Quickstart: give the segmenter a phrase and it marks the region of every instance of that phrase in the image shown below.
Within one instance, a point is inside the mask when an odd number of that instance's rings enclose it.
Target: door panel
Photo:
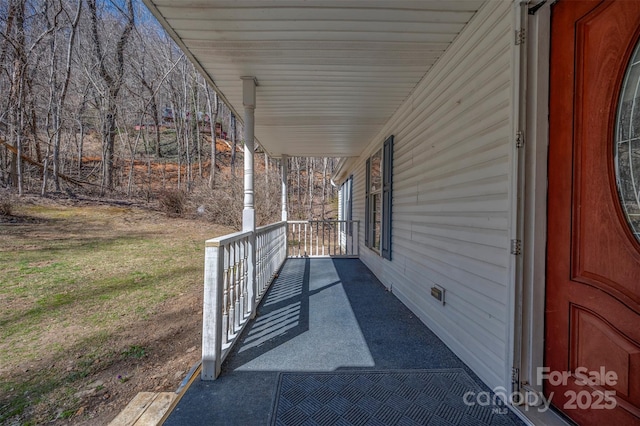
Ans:
[[[545,363],[551,371],[571,373],[565,383],[545,382],[545,392],[555,406],[580,424],[640,424],[640,247],[625,219],[617,192],[614,165],[614,141],[616,113],[624,75],[640,34],[640,1],[574,1],[560,0],[552,9],[548,218],[547,283],[545,330]],[[585,372],[603,372],[616,373],[616,380],[588,383],[583,380]],[[595,404],[605,393],[614,394],[615,404]]]
[[[571,315],[572,328],[570,334],[573,340],[571,345],[572,349],[571,370],[575,370],[581,366],[590,371],[599,371],[602,366],[606,366],[607,371],[616,371],[615,383],[608,387],[635,405],[640,405],[640,400],[637,387],[640,383],[632,378],[638,377],[640,365],[640,352],[637,346],[604,318],[579,306],[573,305]],[[600,349],[604,347],[606,351]]]

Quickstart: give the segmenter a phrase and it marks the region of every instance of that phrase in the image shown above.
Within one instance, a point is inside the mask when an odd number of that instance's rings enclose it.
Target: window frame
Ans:
[[[341,193],[340,202],[340,215],[339,220],[346,221],[346,231],[347,235],[352,236],[352,225],[351,221],[353,220],[353,175],[350,175],[343,183],[340,188],[340,195]]]
[[[391,260],[391,247],[392,215],[393,145],[394,137],[392,134],[384,141],[383,146],[374,152],[371,156],[367,158],[365,165],[365,246],[384,258]],[[372,188],[374,175],[372,177],[372,161],[380,152],[380,188]],[[380,231],[378,236],[375,232],[377,222],[378,222],[375,209],[380,202]]]

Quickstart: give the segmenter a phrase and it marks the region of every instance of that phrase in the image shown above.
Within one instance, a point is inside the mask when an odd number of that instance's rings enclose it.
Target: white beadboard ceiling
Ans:
[[[144,0],[145,4],[243,120],[241,76],[255,76],[258,82],[255,116],[255,135],[261,145],[275,158],[283,154],[295,156],[358,156],[465,26],[486,0]]]

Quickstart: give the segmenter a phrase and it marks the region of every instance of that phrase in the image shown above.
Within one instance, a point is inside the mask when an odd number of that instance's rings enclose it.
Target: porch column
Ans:
[[[255,77],[250,76],[248,77],[241,77],[243,85],[244,127],[244,203],[242,228],[244,232],[250,231],[251,235],[249,239],[247,250],[247,282],[245,283],[247,290],[247,309],[250,314],[250,318],[255,318],[257,289],[256,274],[256,253],[254,187],[254,114],[256,103],[256,81]]]
[[[288,155],[282,153],[281,160],[281,167],[282,195],[281,208],[282,212],[281,221],[287,221],[288,201],[288,182],[287,178],[288,174]]]
[[[244,197],[243,220],[243,231],[255,231],[254,185],[254,112],[256,104],[256,82],[255,77],[240,77],[243,81],[244,130]]]

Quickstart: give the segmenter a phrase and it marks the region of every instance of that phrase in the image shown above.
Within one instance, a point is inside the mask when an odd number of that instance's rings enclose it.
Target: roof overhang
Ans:
[[[255,113],[255,135],[262,147],[271,155],[357,157],[440,57],[486,0],[146,0],[142,0],[214,88],[242,120],[242,76],[254,76],[259,83]]]

